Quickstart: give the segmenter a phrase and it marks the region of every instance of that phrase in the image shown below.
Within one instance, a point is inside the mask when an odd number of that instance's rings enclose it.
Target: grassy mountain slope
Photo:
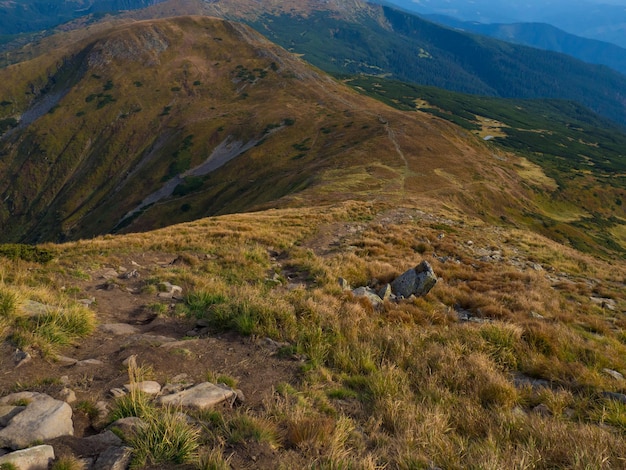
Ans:
[[[258,2],[247,0],[225,0],[206,2],[198,0],[164,2],[143,10],[127,13],[124,17],[145,19],[190,14],[205,14],[246,22],[273,41],[292,51],[303,55],[306,60],[331,73],[373,73],[397,79],[469,93],[497,96],[527,98],[557,98],[574,100],[619,123],[626,124],[626,104],[620,90],[626,89],[626,77],[607,68],[583,63],[564,55],[535,49],[448,29],[398,10],[358,1],[348,2],[309,0],[305,2]]]
[[[138,415],[153,425],[136,439],[122,429],[127,444],[136,449],[138,468],[203,469],[450,468],[620,469],[625,454],[626,410],[623,379],[608,372],[626,372],[625,263],[615,260],[607,263],[524,230],[493,226],[460,212],[409,204],[398,206],[352,202],[215,217],[147,233],[104,237],[44,247],[53,259],[46,265],[0,257],[0,333],[4,372],[0,378],[0,396],[19,390],[44,392],[57,397],[65,386],[76,392],[74,436],[52,441],[56,457],[94,457],[93,424],[107,424],[117,416]],[[130,382],[124,360],[135,354],[139,370],[130,370],[132,378],[175,384],[184,372],[184,382],[222,382],[243,390],[244,406],[220,406],[202,411],[174,408],[189,415],[184,427],[170,428],[167,412],[145,396],[127,395],[125,400],[110,398],[110,389]],[[384,282],[425,259],[431,263],[440,280],[427,297],[384,303],[379,309],[339,288],[336,279],[341,275],[354,286]],[[105,327],[90,336],[84,329],[67,345],[68,318],[102,324],[123,323],[135,333],[111,335]],[[55,322],[26,317],[20,309],[31,300],[61,306]],[[164,280],[184,287],[182,300],[158,298],[157,285]],[[31,353],[31,361],[15,369],[12,359],[16,346]],[[97,359],[100,365],[70,365],[52,359],[57,354],[78,360]],[[199,337],[186,333],[198,323],[207,327]],[[75,301],[84,298],[95,298],[89,310]],[[98,402],[106,403],[111,413],[98,412]],[[102,276],[113,271],[121,276],[105,281]],[[124,278],[132,269],[141,276]]]
[[[529,202],[514,170],[486,156],[483,145],[444,122],[424,114],[404,113],[357,94],[279,48],[244,26],[209,18],[185,17],[166,20],[146,21],[113,27],[0,71],[0,110],[5,129],[0,141],[1,196],[0,216],[4,240],[44,240],[85,237],[114,230],[144,230],[211,214],[249,210],[292,194],[281,204],[298,204],[356,198],[395,200],[432,195],[441,201],[458,199],[468,185],[479,187],[484,194],[462,197],[469,210],[500,214],[501,208]]]
[[[508,100],[458,94],[430,87],[424,87],[372,77],[361,77],[347,80],[353,87],[399,109],[424,111],[451,121],[494,144],[499,149],[512,151],[525,156],[531,161],[541,166],[553,184],[539,187],[541,203],[533,210],[510,216],[560,241],[568,241],[583,250],[594,250],[597,244],[623,252],[626,248],[626,241],[620,234],[624,232],[626,192],[626,134],[618,127],[572,102],[553,100]],[[522,174],[527,170],[520,167]]]
[[[207,13],[245,21],[273,41],[294,52],[303,54],[304,58],[319,67],[332,73],[368,73],[468,93],[506,97],[533,98],[558,98],[574,100],[619,123],[626,124],[626,104],[621,90],[626,89],[626,77],[605,67],[590,65],[561,54],[529,48],[445,28],[410,14],[389,7],[364,4],[357,2],[342,5],[344,9],[330,6],[324,2],[306,2],[301,6],[284,5],[280,8],[241,0],[221,0],[204,4]]]
[[[426,17],[431,20],[448,26],[514,43],[567,54],[571,56],[589,63],[606,65],[626,75],[626,49],[611,43],[585,38],[567,33],[551,25],[542,23],[522,23],[504,24],[498,23],[486,24],[471,22],[464,22],[450,17],[433,15]]]

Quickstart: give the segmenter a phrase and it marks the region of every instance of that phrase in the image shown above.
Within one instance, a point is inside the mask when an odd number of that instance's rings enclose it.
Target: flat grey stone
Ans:
[[[55,458],[54,450],[52,446],[48,445],[41,445],[13,452],[0,457],[0,467],[4,464],[12,464],[20,470],[48,470],[50,464]]]
[[[126,470],[130,462],[132,455],[132,449],[127,447],[110,447],[100,454],[93,467],[93,470]]]
[[[152,381],[143,381],[140,382],[125,384],[124,387],[128,392],[135,390],[145,393],[149,395],[155,395],[159,394],[161,390],[161,386],[158,382]]]
[[[204,409],[212,407],[227,400],[232,400],[236,398],[236,392],[229,387],[222,384],[217,385],[206,382],[174,394],[160,396],[157,400],[161,405],[171,405],[199,409]]]
[[[37,441],[44,441],[64,436],[73,436],[72,409],[68,404],[43,394],[38,394],[20,413],[16,414],[0,432],[0,447],[6,447],[16,450],[25,448]],[[13,394],[14,397],[22,394]],[[10,395],[4,399],[12,397]]]

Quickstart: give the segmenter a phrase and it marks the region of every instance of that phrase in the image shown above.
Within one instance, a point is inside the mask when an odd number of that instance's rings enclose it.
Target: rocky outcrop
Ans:
[[[423,261],[414,268],[407,271],[397,278],[391,283],[392,292],[399,297],[407,298],[413,295],[417,297],[426,295],[436,284],[437,278],[430,264],[426,261]]]
[[[391,300],[396,300],[413,296],[418,297],[425,296],[433,288],[437,281],[437,278],[430,264],[426,261],[422,261],[419,265],[407,271],[398,277],[389,284],[384,285],[377,291],[371,287],[359,287],[351,291],[354,296],[366,298],[376,307],[381,305],[384,301]],[[343,291],[349,289],[349,283],[344,279],[339,277],[339,284]]]

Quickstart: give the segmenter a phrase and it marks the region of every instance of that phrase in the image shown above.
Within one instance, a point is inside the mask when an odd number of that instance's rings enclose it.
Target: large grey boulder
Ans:
[[[407,271],[397,278],[391,283],[391,287],[394,294],[399,297],[407,298],[414,294],[417,297],[424,296],[433,288],[437,281],[437,278],[430,264],[426,261],[422,261],[419,265],[414,268]]]
[[[21,470],[48,470],[51,461],[54,460],[55,456],[53,447],[49,445],[41,445],[13,452],[0,457],[0,468],[5,464],[11,464]]]
[[[237,395],[235,391],[229,387],[223,384],[214,384],[206,382],[174,394],[160,396],[157,400],[161,405],[169,405],[185,407],[197,409],[204,409],[212,407],[227,400],[235,400]]]
[[[24,409],[12,417],[4,428],[0,430],[0,448],[23,449],[39,441],[45,441],[59,437],[73,435],[72,409],[68,404],[44,394],[31,392],[19,392],[0,399],[0,405],[7,405],[27,403]]]
[[[93,467],[93,470],[126,470],[129,466],[132,455],[132,449],[128,447],[110,447],[100,454]]]

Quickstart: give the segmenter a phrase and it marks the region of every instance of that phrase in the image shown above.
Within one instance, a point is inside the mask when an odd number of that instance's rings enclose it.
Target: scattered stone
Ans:
[[[44,441],[58,437],[73,435],[72,410],[67,403],[55,399],[47,395],[33,392],[22,392],[9,395],[0,400],[0,404],[8,404],[31,400],[21,413],[16,414],[0,432],[0,447],[6,447],[16,450],[25,448],[37,441]]]
[[[159,394],[161,390],[161,386],[158,382],[154,381],[141,381],[143,382],[130,383],[124,385],[124,389],[129,392],[135,391],[139,391],[146,394],[151,395],[155,395]]]
[[[353,290],[352,289],[352,294],[357,297],[363,297],[369,300],[374,307],[381,305],[383,301],[377,293],[372,288],[368,287],[359,287]]]
[[[532,410],[533,413],[538,414],[542,416],[551,416],[552,414],[551,410],[548,407],[548,406],[542,403],[534,407]]]
[[[399,297],[409,298],[412,294],[418,297],[425,295],[433,288],[437,281],[434,271],[427,261],[422,261],[419,265],[414,268],[409,270],[394,280],[391,284],[392,290],[395,295]]]
[[[132,455],[132,449],[128,447],[110,447],[100,455],[93,466],[93,470],[126,470],[129,466]]]
[[[611,311],[615,311],[616,309],[616,303],[614,299],[608,298],[594,297],[590,297],[591,302],[600,307]]]
[[[338,280],[339,285],[342,290],[352,290],[350,285],[347,280],[342,277],[339,277]]]
[[[115,430],[119,431],[122,435],[127,437],[133,435],[139,427],[143,425],[144,421],[140,418],[136,417],[126,417],[128,418],[123,418],[111,423],[108,427],[109,430]]]
[[[605,368],[601,369],[604,373],[609,375],[615,379],[619,381],[623,381],[624,379],[624,375],[619,372],[611,369]]]
[[[393,294],[391,284],[387,284],[378,292],[378,296],[384,301],[388,300],[392,300],[395,296]]]
[[[244,394],[242,390],[240,389],[235,389],[236,398],[236,402],[239,404],[243,404],[244,403],[246,399]]]
[[[125,359],[122,363],[122,364],[124,367],[128,367],[130,365],[134,367],[136,365],[136,361],[138,356],[135,354],[133,354]]]
[[[110,390],[109,393],[112,398],[120,398],[126,395],[127,393],[124,389],[120,388],[114,388]]]
[[[77,398],[75,392],[69,388],[65,387],[59,393],[59,398],[63,401],[69,404],[76,402]]]
[[[16,365],[15,367],[18,368],[23,365],[31,361],[32,360],[32,356],[27,352],[17,349],[14,355],[14,358]]]
[[[531,311],[530,314],[531,317],[535,319],[544,320],[545,320],[545,317],[542,315],[534,311]]]
[[[626,404],[626,395],[621,393],[611,392],[610,392],[604,391],[606,392],[602,392],[602,396],[606,398],[611,400],[618,401],[623,404]]]
[[[0,457],[0,467],[3,468],[5,464],[11,464],[20,470],[46,470],[49,468],[50,464],[55,458],[54,450],[52,446],[48,445],[41,445],[10,453]]]
[[[87,298],[79,299],[77,302],[83,305],[87,306],[91,306],[96,301],[95,297],[90,297],[92,298]]]
[[[57,362],[63,365],[74,365],[79,361],[76,359],[64,356],[56,356],[55,359]]]
[[[113,324],[101,324],[98,328],[101,332],[111,334],[117,336],[122,336],[138,334],[140,331],[137,327],[124,323],[115,323]]]
[[[90,436],[83,438],[83,441],[89,442],[92,446],[101,448],[103,450],[108,447],[115,446],[121,446],[123,442],[117,435],[110,430],[106,431],[92,436]]]
[[[138,271],[133,269],[133,270],[125,272],[119,275],[119,278],[127,280],[132,278],[136,278],[140,277],[140,275]]]
[[[227,400],[231,400],[236,398],[236,392],[229,387],[223,384],[216,385],[208,382],[206,382],[174,394],[160,396],[157,400],[160,404],[167,405],[172,405],[197,409],[204,409],[212,407]]]
[[[88,366],[99,366],[105,364],[101,361],[96,359],[85,359],[87,360],[83,360],[76,362],[75,366],[83,366],[81,367]]]
[[[169,282],[165,281],[158,285],[159,292],[158,296],[161,298],[179,298],[182,294],[182,287],[174,285]]]

